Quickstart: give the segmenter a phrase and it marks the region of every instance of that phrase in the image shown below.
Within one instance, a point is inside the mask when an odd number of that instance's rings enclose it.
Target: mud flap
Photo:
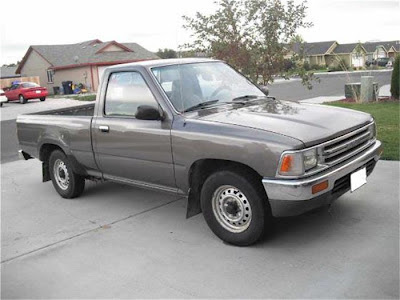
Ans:
[[[187,212],[186,217],[187,219],[201,213],[201,209],[200,202],[199,193],[195,193],[191,190],[190,189],[187,203]]]
[[[51,180],[50,176],[49,167],[47,163],[43,162],[42,163],[42,182],[46,182]]]

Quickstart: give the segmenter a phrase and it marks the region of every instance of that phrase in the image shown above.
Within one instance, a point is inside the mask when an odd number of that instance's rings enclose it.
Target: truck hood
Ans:
[[[372,117],[368,114],[352,110],[329,106],[268,99],[268,100],[237,107],[232,109],[225,109],[218,107],[197,111],[197,115],[195,118],[202,120],[222,123],[268,131],[298,139],[304,143],[306,147],[312,146],[342,135],[365,125],[372,121]]]

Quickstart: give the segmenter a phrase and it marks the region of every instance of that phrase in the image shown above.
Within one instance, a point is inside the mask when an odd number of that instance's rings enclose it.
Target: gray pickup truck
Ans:
[[[34,157],[42,161],[43,182],[51,180],[57,192],[64,198],[78,197],[84,190],[85,180],[107,180],[188,196],[187,218],[201,212],[212,231],[224,241],[237,245],[248,245],[257,241],[270,227],[270,221],[276,216],[292,216],[327,205],[349,190],[353,191],[367,182],[366,178],[373,170],[382,152],[381,143],[377,140],[374,119],[368,114],[334,107],[276,100],[225,63],[209,59],[176,59],[140,62],[109,67],[104,73],[95,104],[18,116],[17,129],[21,149],[19,154],[24,160]]]

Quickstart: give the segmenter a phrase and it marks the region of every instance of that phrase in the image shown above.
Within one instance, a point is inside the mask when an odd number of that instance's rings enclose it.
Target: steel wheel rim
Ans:
[[[239,233],[244,231],[250,226],[252,217],[252,212],[250,204],[247,198],[244,193],[237,188],[229,185],[225,185],[218,188],[214,193],[212,199],[212,207],[214,215],[219,224],[227,230],[234,233]]]
[[[24,97],[22,95],[19,97],[20,103],[22,103],[24,102]]]
[[[57,184],[62,190],[67,190],[69,186],[69,175],[67,167],[64,162],[60,159],[57,159],[54,164],[53,171],[54,177]]]

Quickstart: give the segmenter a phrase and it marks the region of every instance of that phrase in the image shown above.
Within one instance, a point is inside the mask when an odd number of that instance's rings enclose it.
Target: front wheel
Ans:
[[[27,103],[27,99],[25,99],[25,97],[23,95],[19,95],[19,101],[22,105],[23,104]]]
[[[228,243],[240,246],[244,246],[252,244],[258,241],[263,235],[267,226],[270,222],[272,218],[270,211],[269,204],[265,193],[253,177],[243,172],[227,171],[219,171],[209,176],[204,183],[201,194],[201,206],[203,213],[205,219],[210,228],[219,238]]]
[[[68,159],[64,153],[60,150],[56,150],[51,153],[49,160],[50,176],[54,187],[59,194],[64,198],[73,198],[77,197],[81,195],[84,189],[85,183],[85,179],[80,175],[74,172]]]
[[[40,101],[45,101],[46,99],[46,97],[42,97],[41,96]]]

